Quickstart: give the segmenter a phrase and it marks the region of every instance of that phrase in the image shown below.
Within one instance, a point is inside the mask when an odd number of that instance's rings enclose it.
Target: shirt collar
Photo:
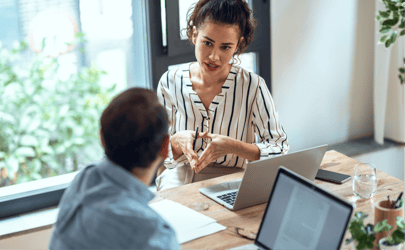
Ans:
[[[120,186],[129,191],[129,194],[137,199],[144,199],[146,203],[153,199],[156,195],[150,191],[144,183],[143,183],[137,178],[129,172],[122,167],[116,164],[106,157],[98,165],[99,170],[104,174],[111,180],[113,181],[115,185]]]

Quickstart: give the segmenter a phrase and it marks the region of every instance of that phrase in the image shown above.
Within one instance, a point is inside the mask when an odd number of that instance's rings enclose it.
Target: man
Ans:
[[[78,174],[64,194],[59,205],[60,209],[57,221],[54,227],[49,247],[51,249],[149,249],[180,249],[173,230],[156,212],[149,207],[148,202],[155,196],[147,189],[156,171],[168,154],[168,117],[166,111],[160,104],[155,93],[149,90],[137,88],[132,88],[123,92],[114,98],[102,114],[100,121],[100,137],[106,156],[101,162],[87,167]]]

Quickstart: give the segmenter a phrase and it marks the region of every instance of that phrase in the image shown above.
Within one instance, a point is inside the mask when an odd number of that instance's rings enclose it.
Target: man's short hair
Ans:
[[[146,168],[156,159],[161,150],[164,139],[168,134],[168,127],[169,125],[167,112],[159,102],[156,93],[148,89],[136,88],[130,88],[115,97],[103,112],[100,119],[101,129],[101,133],[104,139],[105,153],[108,158],[122,167],[130,171],[135,167],[141,167]]]

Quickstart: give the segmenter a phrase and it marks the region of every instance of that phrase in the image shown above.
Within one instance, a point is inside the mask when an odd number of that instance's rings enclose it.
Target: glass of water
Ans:
[[[376,168],[373,164],[367,163],[360,163],[355,165],[355,168],[353,178],[352,177],[353,183],[353,191],[356,196],[362,199],[367,199],[372,197],[375,195],[377,188],[377,183]]]

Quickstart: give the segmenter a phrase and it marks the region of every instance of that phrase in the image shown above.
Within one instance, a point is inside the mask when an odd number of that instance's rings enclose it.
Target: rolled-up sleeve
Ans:
[[[253,103],[252,112],[253,117],[252,117],[255,134],[259,136],[259,142],[255,144],[257,145],[260,151],[260,157],[268,157],[273,155],[286,154],[289,149],[289,144],[287,139],[287,135],[282,126],[280,122],[278,114],[275,108],[274,102],[264,80],[260,76],[259,81],[259,85],[257,89],[256,97]]]

